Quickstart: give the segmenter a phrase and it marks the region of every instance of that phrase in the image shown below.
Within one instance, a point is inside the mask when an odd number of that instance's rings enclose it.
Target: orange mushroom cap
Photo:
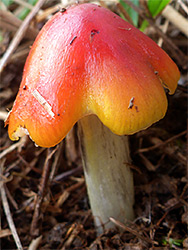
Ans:
[[[94,4],[82,4],[70,8],[63,12],[59,12],[48,21],[37,36],[25,64],[22,82],[16,99],[7,121],[10,139],[16,140],[27,131],[32,139],[38,146],[49,147],[54,146],[63,139],[74,124],[85,115],[96,114],[104,124],[113,132],[118,135],[131,134],[148,127],[153,123],[164,117],[167,109],[167,99],[163,86],[169,89],[171,95],[177,87],[177,82],[180,76],[177,66],[162,49],[157,46],[150,38],[109,10]]]

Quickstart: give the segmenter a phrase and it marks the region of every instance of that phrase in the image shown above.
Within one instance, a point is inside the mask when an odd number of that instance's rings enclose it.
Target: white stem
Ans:
[[[130,169],[129,145],[127,136],[120,136],[113,134],[107,127],[106,128],[94,114],[81,119],[78,123],[79,131],[79,135],[83,160],[84,170],[90,204],[94,218],[98,234],[103,232],[104,229],[114,227],[114,224],[108,219],[111,217],[123,223],[134,218],[133,206],[134,200],[134,196],[133,175]]]

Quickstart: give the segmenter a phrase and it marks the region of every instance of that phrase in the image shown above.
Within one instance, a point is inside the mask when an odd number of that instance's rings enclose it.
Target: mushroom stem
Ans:
[[[134,196],[133,175],[130,166],[129,145],[127,136],[119,136],[114,134],[106,127],[105,127],[95,115],[90,115],[83,118],[78,122],[79,132],[79,136],[81,147],[85,178],[91,208],[94,218],[96,228],[98,234],[102,233],[104,229],[111,228],[115,226],[109,219],[111,217],[121,222],[125,223],[127,219],[131,221],[134,217],[133,205],[134,201]]]

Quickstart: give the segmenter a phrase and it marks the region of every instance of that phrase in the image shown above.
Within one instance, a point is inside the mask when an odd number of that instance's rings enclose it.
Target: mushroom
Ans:
[[[104,228],[113,227],[110,217],[122,222],[133,219],[134,189],[129,150],[128,135],[133,134],[148,127],[164,117],[167,109],[167,100],[164,87],[168,89],[170,94],[174,94],[180,74],[177,67],[167,54],[149,38],[137,29],[109,10],[94,4],[80,4],[56,14],[46,23],[38,35],[31,49],[25,65],[22,82],[11,112],[6,122],[9,126],[8,131],[10,139],[17,140],[24,134],[29,134],[30,138],[38,145],[42,147],[53,147],[63,139],[77,121],[82,154],[85,178],[91,207],[98,233],[102,232]]]

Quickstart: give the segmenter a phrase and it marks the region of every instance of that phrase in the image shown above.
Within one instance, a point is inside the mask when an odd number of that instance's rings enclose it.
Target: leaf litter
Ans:
[[[150,128],[130,137],[132,164],[132,170],[134,174],[135,190],[135,221],[127,223],[120,223],[113,218],[109,219],[116,225],[115,229],[107,230],[101,235],[97,236],[95,230],[87,196],[78,141],[76,134],[77,126],[73,128],[67,138],[57,146],[51,149],[36,148],[33,143],[26,137],[23,141],[14,143],[9,140],[7,130],[4,126],[4,118],[7,111],[11,109],[21,80],[22,72],[28,49],[28,44],[32,44],[35,35],[49,17],[61,7],[67,8],[66,2],[70,3],[75,1],[52,1],[47,1],[43,5],[41,10],[28,26],[32,33],[26,32],[20,42],[14,47],[1,76],[1,100],[0,117],[1,135],[0,139],[1,159],[1,177],[0,184],[7,201],[5,208],[1,205],[1,219],[0,236],[2,249],[47,249],[88,249],[92,250],[113,249],[184,249],[188,248],[187,226],[188,222],[188,189],[186,112],[187,114],[187,70],[185,62],[187,58],[187,38],[175,25],[169,22],[166,29],[161,28],[168,17],[160,15],[155,19],[150,19],[149,25],[145,32],[154,40],[159,43],[176,62],[181,72],[180,84],[174,96],[169,96],[169,106],[167,114],[164,119]],[[15,39],[15,31],[23,21],[18,21],[13,30],[9,26],[5,26],[1,33],[4,42],[0,45],[1,57],[6,52],[12,39]],[[9,18],[10,22],[17,17],[14,14],[20,6],[17,2],[9,6],[2,11],[9,11],[12,15],[3,15],[2,20]],[[179,6],[176,1],[171,3],[171,7],[184,17],[186,16],[185,7],[183,1],[179,1]],[[100,4],[118,13],[122,11],[114,1],[99,1]],[[14,234],[8,222],[6,210],[10,209],[10,216],[15,226]],[[140,20],[147,16],[147,11],[138,10]],[[158,30],[159,28],[163,30],[163,36]],[[176,48],[181,51],[179,55]],[[172,42],[174,46],[170,46]]]

